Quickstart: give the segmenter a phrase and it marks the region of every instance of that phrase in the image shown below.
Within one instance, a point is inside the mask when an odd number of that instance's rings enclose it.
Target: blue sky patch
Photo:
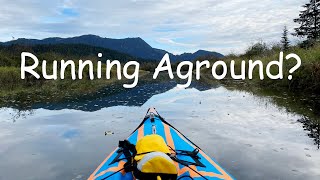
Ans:
[[[71,8],[63,8],[61,12],[62,14],[63,15],[69,17],[75,17],[79,16],[79,14],[75,9]]]

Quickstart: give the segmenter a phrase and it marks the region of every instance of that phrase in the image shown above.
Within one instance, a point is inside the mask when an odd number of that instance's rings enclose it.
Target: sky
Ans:
[[[270,0],[266,1],[248,0],[137,0],[94,0],[90,1],[80,0],[54,0],[50,1],[36,0],[0,0],[0,42],[21,38],[30,38],[41,39],[49,37],[69,37],[87,34],[94,34],[102,37],[115,38],[140,37],[153,47],[163,49],[176,54],[187,52],[194,52],[201,49],[220,52],[224,54],[243,52],[250,44],[260,40],[270,43],[280,42],[283,26],[287,26],[290,32],[293,32],[293,28],[298,26],[292,19],[297,18],[302,7],[309,0]],[[289,37],[294,43],[300,39]]]

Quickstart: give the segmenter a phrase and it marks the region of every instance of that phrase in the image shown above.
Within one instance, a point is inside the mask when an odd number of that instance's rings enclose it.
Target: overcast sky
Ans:
[[[240,53],[252,42],[262,39],[267,42],[275,42],[280,40],[283,26],[287,25],[290,31],[297,26],[293,21],[298,15],[302,5],[309,0],[270,0],[266,1],[248,0],[134,0],[118,0],[114,1],[108,0],[89,1],[85,0],[61,0],[55,1],[33,0],[0,0],[0,41],[7,41],[13,38],[33,38],[40,39],[48,37],[68,37],[86,34],[93,34],[105,37],[114,38],[141,37],[153,47],[167,50],[174,53],[191,52],[202,49],[221,52],[225,54],[232,52]]]

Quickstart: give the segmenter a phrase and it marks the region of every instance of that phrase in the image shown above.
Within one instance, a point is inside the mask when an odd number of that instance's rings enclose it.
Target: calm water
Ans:
[[[0,109],[0,179],[7,180],[25,179],[23,180],[86,179],[100,163],[117,145],[119,140],[123,140],[138,126],[149,107],[156,107],[159,113],[211,156],[215,158],[223,167],[237,179],[320,179],[320,153],[318,149],[319,139],[319,127],[313,123],[304,115],[293,112],[288,112],[287,108],[275,104],[274,100],[269,97],[259,97],[243,91],[231,90],[219,85],[211,86],[195,83],[188,89],[178,89],[175,82],[159,82],[161,83],[143,84],[131,90],[125,90],[116,85],[102,90],[96,93],[76,98],[71,98],[62,103],[51,103],[35,102],[28,106],[28,110],[21,111],[20,104],[12,100],[8,101],[7,106]],[[105,136],[108,131],[114,132],[114,134]]]

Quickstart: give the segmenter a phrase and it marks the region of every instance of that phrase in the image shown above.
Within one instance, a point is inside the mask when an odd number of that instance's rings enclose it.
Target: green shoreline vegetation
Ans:
[[[116,71],[114,67],[111,72],[111,79],[104,78],[91,80],[88,78],[89,70],[87,66],[83,72],[83,79],[72,80],[71,75],[71,69],[69,66],[65,72],[65,79],[50,80],[46,80],[42,78],[38,79],[28,73],[26,75],[26,79],[21,79],[20,68],[21,57],[20,56],[21,52],[26,51],[33,53],[37,56],[39,60],[40,65],[45,58],[47,62],[46,70],[48,74],[52,74],[53,70],[52,66],[53,60],[58,60],[58,68],[59,66],[59,60],[66,58],[74,60],[77,68],[78,64],[78,60],[83,59],[85,60],[90,59],[93,63],[95,67],[99,59],[96,53],[99,52],[103,53],[104,58],[114,59],[118,59],[122,62],[126,62],[135,59],[131,56],[107,49],[78,44],[72,45],[61,44],[59,45],[42,45],[28,46],[22,45],[0,46],[0,97],[2,101],[10,99],[20,99],[16,97],[22,97],[27,94],[34,94],[33,98],[37,99],[39,96],[48,94],[59,94],[59,96],[52,97],[50,96],[45,100],[52,102],[63,101],[64,98],[68,96],[79,96],[86,93],[91,93],[100,89],[113,83],[131,83],[131,80],[126,80],[123,76],[121,80],[116,79]],[[149,72],[141,69],[139,72],[139,76],[144,76]],[[34,70],[41,75],[42,71],[41,65]],[[129,68],[128,71],[129,75],[134,69]],[[150,63],[142,61],[142,66]],[[106,71],[106,67],[102,67],[102,72]],[[96,73],[96,69],[94,67],[94,73]]]
[[[257,65],[253,71],[253,79],[248,79],[248,74],[245,74],[246,78],[244,81],[247,86],[255,86],[268,89],[272,89],[288,91],[302,93],[311,93],[320,94],[320,42],[310,47],[304,48],[297,46],[290,47],[288,50],[284,51],[284,54],[295,53],[301,58],[302,62],[301,67],[292,74],[293,76],[292,80],[288,80],[289,71],[297,62],[288,60],[283,63],[283,69],[284,79],[274,80],[268,78],[264,70],[264,79],[260,81],[259,74],[259,69]],[[282,50],[281,45],[274,45],[270,47],[265,43],[259,42],[248,48],[244,54],[239,55],[229,54],[222,59],[229,67],[232,60],[235,60],[235,74],[240,76],[241,72],[241,62],[245,60],[245,68],[248,69],[248,60],[260,60],[265,65],[272,61],[279,59],[279,54]],[[209,77],[211,74],[211,69],[202,68],[203,74],[206,74],[203,81],[210,81],[213,79]],[[278,74],[278,67],[272,65],[270,70],[272,74]],[[221,82],[227,81],[231,79],[231,75],[228,71],[227,77],[223,80]],[[222,66],[217,67],[217,74],[221,74],[223,70]],[[220,59],[212,59],[208,61],[212,64]]]

